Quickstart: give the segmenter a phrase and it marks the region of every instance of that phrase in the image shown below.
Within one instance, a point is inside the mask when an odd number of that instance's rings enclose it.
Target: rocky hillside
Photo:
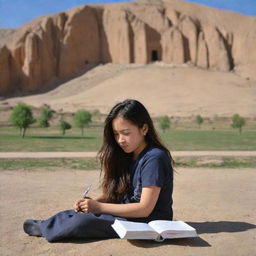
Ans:
[[[2,96],[15,92],[34,92],[47,86],[72,77],[88,67],[102,63],[134,63],[143,64],[158,60],[163,62],[176,64],[187,63],[201,68],[228,72],[232,71],[248,79],[256,79],[255,71],[256,67],[256,18],[244,16],[236,13],[223,11],[177,0],[147,1],[141,1],[127,3],[99,5],[84,5],[58,14],[40,17],[7,35],[1,33],[0,54],[0,92]]]

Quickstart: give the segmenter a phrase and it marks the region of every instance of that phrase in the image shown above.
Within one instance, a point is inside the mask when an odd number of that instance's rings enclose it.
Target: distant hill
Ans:
[[[114,4],[80,6],[64,12],[40,17],[14,31],[0,32],[4,34],[0,49],[0,92],[3,96],[15,92],[35,92],[47,86],[55,84],[62,80],[71,78],[89,65],[97,65],[101,63],[116,63],[120,64],[133,63],[143,64],[158,61],[175,64],[190,63],[197,67],[228,72],[230,71],[249,79],[255,79],[256,61],[255,41],[256,35],[256,18],[244,16],[233,12],[222,11],[212,8],[177,0],[167,0],[163,1],[142,1]]]
[[[114,104],[127,98],[134,98],[139,100],[146,105],[153,116],[166,115],[177,117],[191,118],[199,114],[205,117],[209,117],[214,118],[215,114],[221,117],[231,117],[234,113],[238,113],[244,117],[255,118],[256,100],[256,83],[242,78],[232,73],[216,71],[209,71],[185,65],[179,65],[165,64],[161,62],[157,62],[153,64],[110,64],[100,65],[81,75],[64,83],[55,89],[48,92],[29,96],[16,97],[3,101],[3,104],[7,102],[11,106],[21,101],[25,102],[36,107],[40,107],[46,104],[58,112],[74,112],[79,109],[99,110],[103,113],[107,113]]]
[[[157,1],[142,0],[135,2],[113,4],[80,6],[57,14],[42,16],[15,30],[0,30],[0,94],[2,103],[14,105],[19,100],[38,107],[46,103],[58,111],[74,111],[81,108],[98,109],[105,114],[114,103],[129,97],[138,99],[148,106],[153,115],[167,114],[171,116],[191,116],[199,114],[206,116],[231,116],[234,112],[251,118],[255,117],[256,101],[256,18],[220,10],[178,0],[169,0]]]

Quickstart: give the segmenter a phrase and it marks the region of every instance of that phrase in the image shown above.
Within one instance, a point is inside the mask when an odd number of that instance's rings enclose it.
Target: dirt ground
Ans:
[[[99,171],[85,171],[66,169],[46,169],[40,168],[32,171],[24,170],[0,171],[0,256],[14,256],[45,255],[49,256],[58,255],[119,256],[134,255],[146,256],[155,255],[208,255],[225,255],[251,256],[256,255],[256,196],[256,174],[254,169],[236,169],[178,168],[175,175],[174,190],[174,219],[185,221],[197,229],[199,238],[168,240],[162,243],[151,241],[130,241],[118,239],[98,240],[82,240],[53,243],[49,243],[43,238],[30,237],[24,233],[22,228],[23,222],[26,218],[44,219],[61,210],[70,208],[75,200],[80,197],[86,184],[93,184],[92,197],[99,193],[98,187]]]

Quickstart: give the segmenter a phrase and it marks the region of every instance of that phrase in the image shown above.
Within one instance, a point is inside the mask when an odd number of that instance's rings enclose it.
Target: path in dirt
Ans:
[[[26,159],[33,158],[79,158],[92,157],[96,157],[97,153],[98,152],[0,152],[0,159],[6,159],[13,158],[11,159],[28,158]],[[172,151],[172,156],[177,157],[200,157],[209,156],[230,157],[256,157],[256,151]]]

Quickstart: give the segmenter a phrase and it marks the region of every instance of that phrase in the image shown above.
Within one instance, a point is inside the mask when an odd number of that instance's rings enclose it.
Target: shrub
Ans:
[[[170,128],[170,120],[168,116],[160,116],[157,120],[159,126],[162,131],[165,132],[165,130]]]
[[[48,108],[45,108],[41,110],[41,114],[39,118],[38,117],[38,121],[40,126],[41,127],[45,128],[50,126],[49,121],[52,118],[53,112],[52,110]]]
[[[62,132],[62,135],[65,135],[66,130],[71,129],[72,128],[71,124],[68,123],[68,122],[61,120],[60,123],[60,128]]]
[[[204,120],[201,116],[202,115],[197,115],[196,117],[196,121],[199,126],[199,128],[201,128],[201,124],[202,124]]]

